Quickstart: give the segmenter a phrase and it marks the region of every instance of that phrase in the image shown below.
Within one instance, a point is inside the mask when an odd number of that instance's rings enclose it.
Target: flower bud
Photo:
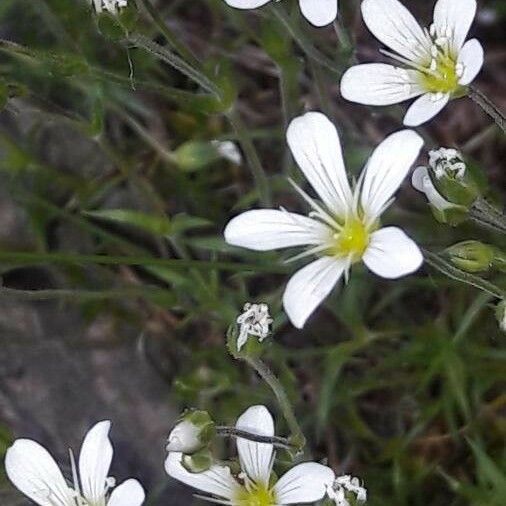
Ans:
[[[468,272],[477,272],[488,271],[493,265],[496,251],[494,247],[490,245],[484,244],[478,241],[471,240],[458,243],[446,249],[445,251],[452,263],[457,267]]]
[[[181,452],[185,454],[192,455],[206,447],[214,437],[215,433],[215,425],[209,414],[205,411],[200,411],[194,410],[184,413],[180,420],[172,430],[168,438],[168,443],[165,449],[169,452]]]
[[[480,194],[479,188],[470,171],[457,150],[449,148],[439,148],[441,149],[429,151],[429,163],[431,180],[438,191],[445,199],[451,203],[467,207],[468,209]]]
[[[428,168],[421,166],[415,169],[412,176],[412,184],[415,189],[425,194],[432,212],[436,220],[441,223],[449,224],[454,226],[464,221],[467,217],[467,208],[463,206],[451,203],[440,194],[435,187],[429,175]]]
[[[496,316],[499,326],[499,327],[502,331],[506,333],[506,299],[504,299],[498,303],[495,310]]]
[[[213,462],[213,458],[211,452],[207,449],[203,449],[198,452],[191,455],[184,455],[181,461],[182,466],[190,473],[201,473],[208,470],[212,466]]]

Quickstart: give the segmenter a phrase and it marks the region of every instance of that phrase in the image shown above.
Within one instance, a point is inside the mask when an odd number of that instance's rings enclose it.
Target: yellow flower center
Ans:
[[[370,241],[370,231],[360,219],[354,217],[346,221],[343,228],[338,232],[333,235],[334,243],[333,247],[331,249],[331,254],[342,257],[350,257],[353,263],[359,261],[362,257]]]
[[[241,489],[237,495],[233,503],[239,506],[274,506],[276,503],[273,491],[265,486],[264,484],[252,484],[249,488],[241,487]]]
[[[450,93],[456,91],[459,87],[459,76],[457,70],[457,63],[453,57],[439,50],[436,56],[428,66],[430,68],[430,72],[423,74],[422,80],[422,84],[425,90],[432,93]]]

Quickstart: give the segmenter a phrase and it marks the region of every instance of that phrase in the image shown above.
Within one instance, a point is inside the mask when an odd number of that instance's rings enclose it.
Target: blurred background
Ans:
[[[335,121],[341,136],[348,168],[356,175],[376,144],[400,127],[404,106],[375,109],[345,102],[339,95],[339,76],[354,61],[381,61],[380,46],[362,23],[358,0],[342,0],[339,24],[315,30],[300,15],[296,1],[289,0],[255,11],[236,11],[220,0],[153,0],[158,15],[228,92],[230,103],[220,104],[206,96],[191,81],[138,45],[119,36],[112,20],[94,16],[85,0],[1,0],[0,9],[0,456],[16,437],[32,437],[46,446],[67,471],[69,445],[77,452],[85,431],[97,420],[110,419],[116,456],[111,474],[117,478],[138,477],[149,491],[148,505],[199,503],[188,488],[168,479],[163,472],[165,438],[178,414],[186,406],[207,409],[219,423],[231,424],[246,406],[264,402],[275,415],[279,435],[288,433],[271,393],[254,373],[228,355],[223,335],[247,301],[269,302],[275,323],[264,357],[289,391],[314,459],[327,461],[336,471],[364,478],[372,505],[499,506],[506,504],[506,413],[504,337],[494,317],[492,296],[445,278],[428,267],[402,281],[386,282],[357,267],[346,287],[336,290],[300,332],[292,327],[280,307],[281,294],[292,268],[284,266],[285,253],[255,253],[226,246],[221,233],[227,221],[242,210],[262,206],[250,172],[253,154],[223,148],[225,140],[245,147],[251,140],[267,175],[274,205],[302,212],[305,207],[287,182],[287,176],[303,181],[287,149],[283,133],[289,120],[306,110],[322,110]],[[489,197],[503,206],[506,186],[504,134],[468,99],[455,100],[434,121],[420,130],[428,149],[441,146],[461,148],[469,164],[481,172]],[[436,252],[464,238],[504,244],[504,238],[466,222],[454,228],[436,223],[423,197],[406,182],[384,221],[399,224],[421,245]],[[506,1],[482,1],[472,31],[486,49],[485,65],[475,84],[506,111]],[[129,20],[129,34],[140,34],[166,47],[164,37],[140,1],[140,12]],[[0,472],[0,503],[8,506],[28,504]],[[404,0],[425,27],[432,17],[433,1]],[[155,263],[152,259],[182,259],[188,264]],[[504,287],[504,278],[494,275],[494,282]]]

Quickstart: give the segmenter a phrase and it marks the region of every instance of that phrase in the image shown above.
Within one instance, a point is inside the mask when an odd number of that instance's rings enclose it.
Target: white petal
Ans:
[[[276,503],[282,505],[314,502],[323,498],[326,492],[327,486],[331,486],[335,478],[335,474],[329,467],[313,462],[299,464],[292,468],[279,479],[274,488]]]
[[[145,497],[145,493],[141,484],[136,479],[128,479],[114,489],[107,503],[107,506],[140,506],[143,504]]]
[[[100,503],[105,494],[106,481],[112,460],[113,452],[112,446],[108,436],[111,425],[111,421],[102,421],[93,426],[86,435],[81,448],[79,460],[79,470],[82,487],[82,491],[85,498],[92,503]]]
[[[368,105],[389,105],[396,104],[417,96],[423,92],[417,80],[417,71],[407,70],[387,64],[376,63],[356,65],[350,68],[344,73],[341,82],[341,95],[347,100],[358,103]]]
[[[450,208],[455,207],[455,205],[445,199],[437,190],[430,178],[427,167],[423,166],[418,166],[412,174],[412,184],[415,189],[425,194],[430,204],[437,209],[441,211]]]
[[[480,71],[484,62],[484,51],[482,46],[477,39],[471,39],[464,44],[459,54],[458,63],[462,63],[464,70],[459,82],[461,85],[466,86],[472,82]]]
[[[224,232],[225,239],[229,244],[259,251],[263,251],[294,246],[320,244],[328,235],[328,229],[322,223],[302,215],[278,210],[252,210],[243,213],[232,219],[227,225]]]
[[[381,213],[388,202],[399,187],[417,158],[424,141],[416,132],[410,130],[403,130],[387,137],[375,150],[367,163],[361,192],[361,204],[369,222],[374,221]]]
[[[232,476],[229,468],[224,466],[213,465],[207,471],[200,473],[190,473],[182,466],[181,461],[183,454],[180,453],[170,452],[165,462],[165,469],[168,475],[194,488],[209,494],[212,494],[219,497],[230,500],[235,496],[240,488],[240,486]]]
[[[433,94],[427,93],[417,99],[408,109],[403,121],[404,125],[412,127],[418,126],[428,121],[438,114],[447,104],[450,98],[449,93],[436,100],[433,99]]]
[[[298,328],[302,328],[309,317],[323,300],[327,297],[343,273],[349,266],[349,261],[346,259],[340,259],[324,256],[306,266],[294,274],[288,283],[283,296],[283,303],[285,310],[293,325]]]
[[[438,0],[435,6],[434,13],[434,24],[438,37],[450,37],[452,42],[452,49],[456,52],[461,48],[466,38],[476,13],[477,5],[476,0]]]
[[[5,470],[11,482],[24,494],[40,506],[51,506],[55,504],[70,505],[74,504],[72,493],[55,461],[45,448],[36,442],[28,439],[18,439],[7,451],[5,459]]]
[[[423,256],[415,242],[411,239],[400,229],[396,227],[387,227],[376,231],[372,234],[370,243],[363,257],[364,262],[369,269],[376,274],[384,278],[393,279],[409,274],[417,270],[421,265],[423,261]]]
[[[377,39],[390,48],[409,60],[418,60],[429,53],[430,49],[430,42],[420,26],[408,9],[397,0],[364,0],[361,5],[364,21],[369,29]]]
[[[326,26],[334,21],[337,16],[338,8],[338,4],[337,0],[299,0],[301,11],[304,16],[309,22],[318,27]]]
[[[224,0],[229,6],[234,7],[240,9],[252,9],[260,7],[268,3],[271,0]]]
[[[308,112],[302,116],[295,118],[290,124],[287,131],[287,141],[295,160],[314,189],[322,200],[330,210],[339,215],[344,215],[352,198],[351,192],[344,165],[339,137],[335,127],[324,114],[316,112]]]
[[[272,467],[273,451],[273,445],[268,443],[262,443],[252,442],[242,438],[237,438],[237,447],[242,469],[254,481],[268,485]],[[236,423],[236,428],[260,435],[273,437],[274,433],[274,422],[272,416],[265,406],[257,405],[249,408],[239,417]]]

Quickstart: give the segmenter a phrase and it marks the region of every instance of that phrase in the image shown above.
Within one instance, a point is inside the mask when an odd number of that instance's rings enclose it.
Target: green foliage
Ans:
[[[427,256],[429,264],[416,275],[396,281],[381,280],[363,269],[355,268],[348,283],[336,290],[300,333],[290,326],[281,307],[282,289],[298,265],[285,263],[285,252],[257,253],[229,246],[223,240],[223,227],[234,214],[269,202],[303,212],[285,178],[302,181],[283,139],[288,121],[308,108],[322,110],[336,120],[351,172],[356,175],[379,138],[401,125],[396,107],[374,110],[349,106],[336,94],[336,82],[355,57],[351,43],[362,33],[348,34],[339,25],[340,43],[332,29],[317,31],[302,20],[295,2],[281,2],[255,13],[229,9],[223,1],[156,2],[165,28],[135,8],[118,18],[92,15],[86,1],[42,0],[1,0],[0,23],[15,30],[17,43],[0,41],[0,109],[4,108],[0,128],[0,177],[7,194],[23,212],[26,240],[0,235],[0,269],[6,280],[22,267],[41,267],[58,273],[59,288],[35,285],[25,292],[9,286],[0,287],[5,296],[39,300],[56,299],[77,305],[88,319],[105,313],[134,326],[147,341],[159,342],[148,330],[161,327],[164,347],[152,359],[181,406],[207,410],[217,423],[232,424],[243,408],[263,402],[276,414],[278,434],[288,436],[290,431],[269,390],[250,369],[227,354],[225,334],[247,300],[269,303],[274,320],[274,335],[261,345],[251,338],[245,349],[268,363],[285,388],[316,460],[328,459],[333,467],[362,476],[369,491],[371,506],[502,506],[506,495],[504,451],[504,338],[491,309],[506,288],[504,274],[482,279],[462,271],[438,255]],[[438,251],[469,238],[504,249],[504,236],[457,216],[450,227],[437,223],[420,195],[410,198],[407,184],[384,221],[402,225],[417,242]],[[504,140],[494,135],[470,139],[429,127],[427,144],[483,142],[468,165],[472,176],[463,198],[467,206],[487,189],[472,167],[499,172]],[[240,168],[222,159],[208,139],[237,141],[245,158]],[[356,3],[342,1],[342,25],[352,28]],[[188,465],[206,467],[210,457],[204,453]],[[503,2],[490,2],[498,17],[506,15]],[[0,454],[10,439],[1,432]],[[189,46],[203,64],[196,67]],[[479,120],[468,129],[481,130]],[[175,37],[163,32],[174,27]]]

